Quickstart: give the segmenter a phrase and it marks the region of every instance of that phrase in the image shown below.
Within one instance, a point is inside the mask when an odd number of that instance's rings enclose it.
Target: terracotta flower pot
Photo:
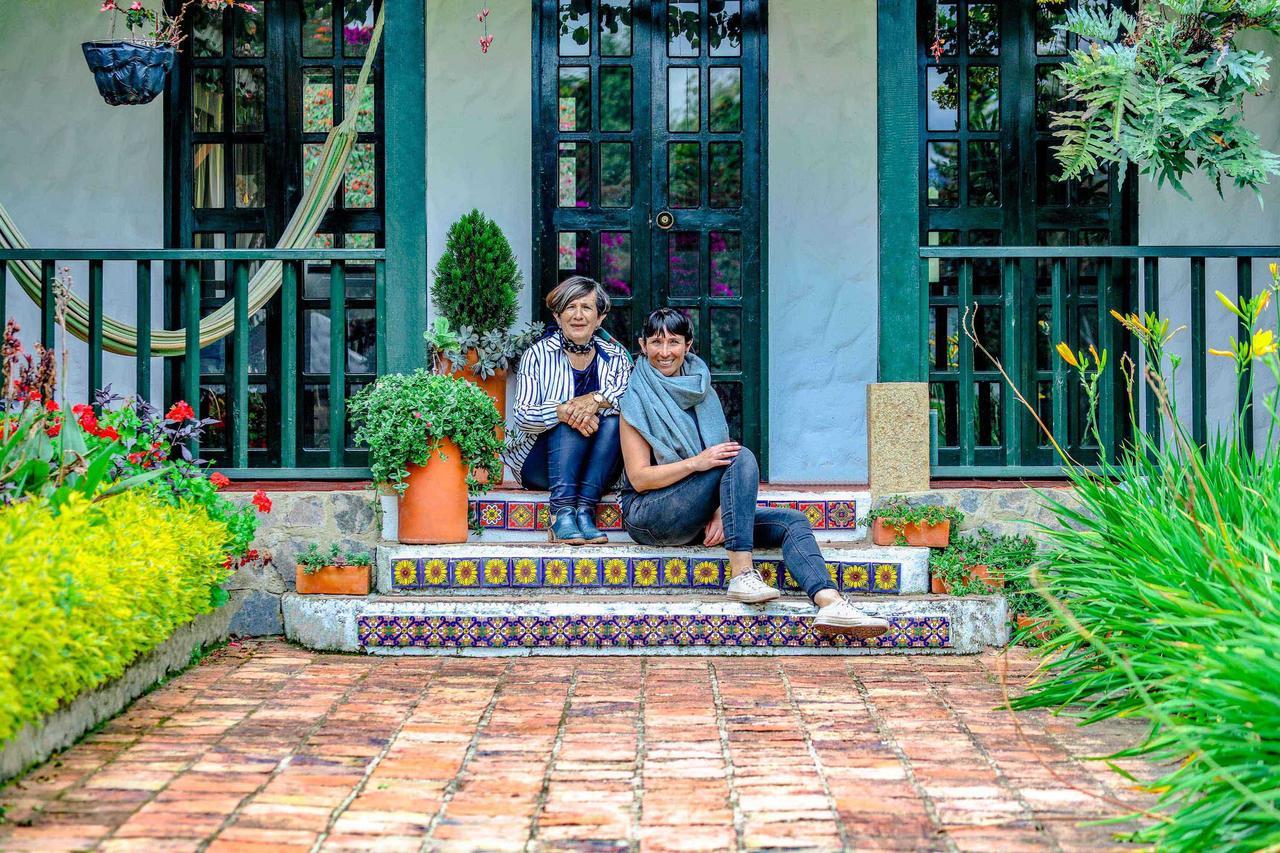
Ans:
[[[895,545],[899,531],[906,539],[907,545],[919,547],[944,548],[949,544],[951,521],[947,520],[937,524],[905,524],[901,528],[884,523],[883,519],[876,518],[872,524],[872,536],[874,544],[884,546]]]
[[[945,594],[949,594],[950,591],[949,587],[941,577],[931,576],[931,592],[938,595]]]
[[[1025,614],[1019,613],[1016,617],[1016,625],[1018,630],[1031,629],[1030,634],[1037,639],[1043,641],[1049,638],[1050,621],[1046,619],[1032,617]]]
[[[408,488],[400,498],[398,512],[398,535],[400,543],[415,544],[441,544],[466,542],[468,534],[468,492],[466,480],[467,470],[463,463],[460,450],[454,442],[446,439],[441,442],[440,450],[447,457],[442,460],[437,452],[425,466],[409,465]]]
[[[296,585],[298,594],[351,595],[368,595],[370,590],[370,566],[325,566],[312,573],[307,573],[303,565],[296,565]]]
[[[436,372],[465,380],[480,387],[494,402],[500,418],[506,420],[507,370],[500,370],[490,377],[482,379],[470,369],[478,360],[478,352],[472,348],[467,354],[467,367],[460,370],[451,370],[449,361],[442,354],[436,357]],[[489,484],[490,473],[487,469],[478,468],[472,473],[479,484]],[[504,434],[503,426],[499,425],[495,431],[500,441]]]
[[[992,572],[986,564],[977,564],[972,566],[966,566],[966,570],[972,578],[980,579],[990,588],[994,590],[1003,588],[1005,584],[1005,579],[1001,571]]]

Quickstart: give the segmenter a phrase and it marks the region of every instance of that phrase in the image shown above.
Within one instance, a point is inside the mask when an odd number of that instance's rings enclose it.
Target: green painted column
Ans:
[[[919,239],[919,133],[916,28],[917,0],[879,0],[877,12],[877,87],[879,218],[879,327],[878,373],[881,382],[927,380],[925,346],[927,323],[926,303],[918,253]]]
[[[386,301],[380,308],[384,312],[386,335],[386,364],[378,364],[379,373],[408,371],[425,365],[425,342],[421,335],[426,326],[427,299],[426,216],[426,73],[425,0],[395,0],[386,4],[384,71],[386,171],[385,237],[386,247]]]

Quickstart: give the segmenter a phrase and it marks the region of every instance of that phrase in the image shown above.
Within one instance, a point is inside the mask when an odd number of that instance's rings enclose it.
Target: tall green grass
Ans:
[[[1049,499],[1061,527],[1045,529],[1049,556],[1034,573],[1036,586],[1052,606],[1063,629],[1038,650],[1042,667],[1028,692],[1013,702],[1015,709],[1045,708],[1080,716],[1083,725],[1118,716],[1144,719],[1149,725],[1138,743],[1112,758],[1142,757],[1154,762],[1160,777],[1148,783],[1133,779],[1134,787],[1155,795],[1155,804],[1136,813],[1142,826],[1132,840],[1175,851],[1256,850],[1280,847],[1280,456],[1273,430],[1255,454],[1242,450],[1239,427],[1202,448],[1195,445],[1179,422],[1163,373],[1176,371],[1177,362],[1163,353],[1171,335],[1167,322],[1131,315],[1120,320],[1140,338],[1158,369],[1141,378],[1154,389],[1167,422],[1165,440],[1160,446],[1137,430],[1118,461],[1095,473],[1075,464],[1069,468],[1079,508]],[[1220,354],[1280,374],[1273,341],[1268,333]],[[1067,352],[1061,355],[1080,372],[1084,388],[1096,388],[1107,358]],[[1235,311],[1255,327],[1270,299],[1266,294]],[[1276,398],[1270,396],[1266,414],[1276,423]]]

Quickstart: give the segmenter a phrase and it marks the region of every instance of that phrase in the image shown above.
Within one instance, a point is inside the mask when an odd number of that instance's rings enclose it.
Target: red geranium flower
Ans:
[[[127,455],[128,461],[133,464],[143,464],[146,458],[146,454],[143,452],[132,452]]]
[[[166,414],[166,418],[170,420],[179,422],[191,419],[195,419],[196,415],[191,406],[185,401],[177,401]]]
[[[62,421],[61,417],[54,418],[51,426],[46,427],[45,432],[50,438],[57,437],[60,433],[62,426]]]
[[[92,406],[85,404],[77,404],[72,407],[72,412],[77,418],[82,417],[86,414],[92,414],[93,412]]]
[[[215,489],[227,486],[230,482],[229,478],[219,472],[214,472],[209,479]]]
[[[54,399],[50,399],[45,402],[45,407],[47,411],[52,412],[60,411],[60,407],[58,403]]]
[[[117,441],[121,438],[118,432],[114,427],[105,427],[93,433],[97,437],[113,441]]]
[[[251,501],[261,513],[270,513],[272,506],[271,501],[263,490],[259,490],[254,493]]]

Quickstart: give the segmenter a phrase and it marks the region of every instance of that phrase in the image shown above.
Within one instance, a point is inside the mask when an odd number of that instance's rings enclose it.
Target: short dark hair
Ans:
[[[545,302],[552,314],[557,316],[566,311],[571,303],[585,296],[594,294],[598,315],[603,316],[611,310],[611,300],[608,294],[598,282],[586,276],[572,276],[557,285],[547,296]]]
[[[694,342],[694,332],[692,323],[689,316],[681,311],[670,307],[663,307],[654,311],[648,316],[642,331],[642,338],[646,340],[663,332],[683,337],[689,344]]]

